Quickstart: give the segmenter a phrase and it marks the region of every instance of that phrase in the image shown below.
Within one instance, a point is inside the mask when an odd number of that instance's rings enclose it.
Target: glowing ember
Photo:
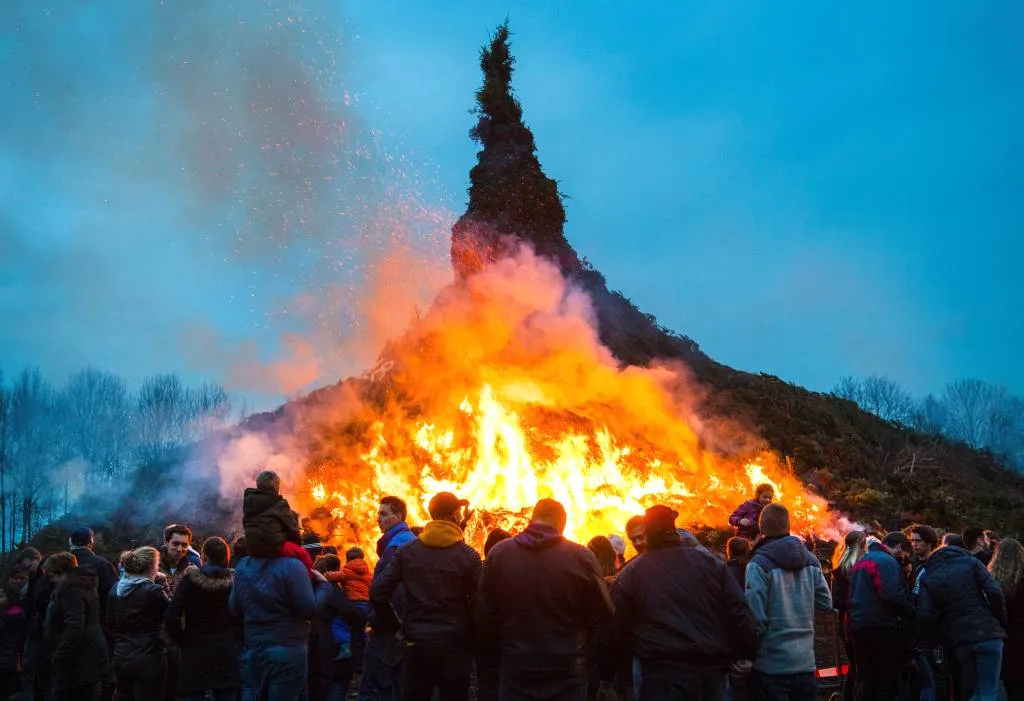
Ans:
[[[824,500],[810,493],[768,453],[726,457],[703,447],[715,433],[696,422],[687,402],[692,387],[677,369],[620,367],[597,339],[587,296],[567,285],[554,267],[525,251],[513,259],[501,261],[464,283],[444,290],[431,310],[386,352],[387,361],[365,380],[378,400],[360,406],[353,421],[315,428],[318,447],[311,456],[309,497],[351,525],[352,532],[338,531],[337,538],[369,545],[377,535],[373,519],[378,498],[390,493],[407,500],[412,524],[428,521],[426,505],[433,494],[447,489],[470,501],[475,515],[469,526],[469,541],[480,544],[491,527],[520,530],[537,499],[550,496],[564,503],[569,515],[567,536],[583,543],[594,535],[622,532],[626,521],[654,503],[667,503],[680,512],[680,525],[726,526],[729,513],[761,483],[773,484],[777,497],[793,511],[794,529],[815,528],[827,517]]]

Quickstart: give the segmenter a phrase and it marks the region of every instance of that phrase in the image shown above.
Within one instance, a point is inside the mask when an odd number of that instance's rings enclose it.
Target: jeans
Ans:
[[[113,666],[117,701],[145,701],[162,699],[165,695],[165,686],[167,666],[166,658],[162,655],[154,655],[148,658],[126,661],[114,658]]]
[[[244,642],[237,642],[236,649],[241,687],[237,698],[241,701],[256,701],[256,694],[250,669],[249,654]]]
[[[586,701],[587,691],[587,679],[585,675],[576,676],[554,675],[539,675],[520,672],[511,674],[503,672],[501,676],[499,696],[500,701]]]
[[[403,701],[405,645],[395,634],[375,632],[370,635],[365,648],[362,674],[358,696],[358,701]]]
[[[419,643],[407,645],[405,668],[405,701],[431,701],[436,687],[439,693],[439,701],[467,701],[473,662],[472,652],[457,643],[439,642]]]
[[[999,694],[999,683],[1001,671],[1003,644],[1001,638],[957,647],[953,650],[961,668],[961,701],[997,701]]]
[[[678,662],[650,660],[643,660],[640,664],[643,681],[643,690],[638,697],[638,701],[673,701],[677,699],[691,699],[695,701],[722,701],[725,695],[727,672],[721,669],[711,669],[683,664]]]
[[[754,701],[817,701],[817,681],[813,672],[779,675],[771,675],[754,670],[749,677],[749,684],[750,698]]]
[[[257,645],[249,650],[248,659],[256,693],[267,701],[298,701],[306,694],[307,666],[308,668],[307,649],[305,645]]]

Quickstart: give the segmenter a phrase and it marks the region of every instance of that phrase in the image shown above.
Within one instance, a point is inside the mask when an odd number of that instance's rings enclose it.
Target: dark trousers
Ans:
[[[754,670],[749,677],[749,684],[750,698],[754,701],[817,701],[817,681],[813,672],[779,675],[765,674]]]
[[[900,698],[901,686],[901,675],[904,668],[911,659],[911,653],[906,639],[899,631],[891,629],[864,629],[854,633],[852,637],[857,665],[857,683],[856,698],[860,701],[895,701]]]
[[[395,634],[375,632],[368,637],[364,652],[363,667],[357,701],[402,701],[404,697],[402,691],[404,679],[405,645]]]
[[[408,644],[406,648],[405,677],[405,701],[431,701],[436,688],[439,693],[439,701],[465,701],[468,697],[469,685],[472,668],[472,653],[459,644],[448,642],[419,642]]]
[[[638,701],[673,701],[677,699],[689,699],[695,701],[723,701],[726,686],[727,672],[722,669],[710,669],[671,661],[641,660],[640,664],[643,683]]]
[[[114,659],[113,666],[117,701],[157,701],[164,698],[167,663],[163,656],[155,656],[148,659],[125,661]]]
[[[577,676],[567,676],[563,674],[542,674],[526,672],[513,672],[505,670],[501,672],[499,697],[500,701],[586,701],[587,689],[587,680],[585,674]]]
[[[498,701],[500,685],[499,652],[489,647],[483,647],[477,654],[476,663],[477,693],[478,701]]]

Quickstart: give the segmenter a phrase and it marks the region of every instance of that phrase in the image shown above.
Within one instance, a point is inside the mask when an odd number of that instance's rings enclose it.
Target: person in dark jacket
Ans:
[[[96,572],[91,568],[78,567],[76,557],[67,551],[50,556],[43,564],[55,586],[46,617],[45,631],[53,647],[51,659],[54,686],[57,701],[93,701],[99,684],[106,678],[108,651],[99,615]]]
[[[914,616],[914,609],[902,577],[896,552],[909,547],[909,542],[904,534],[898,531],[888,534],[881,543],[873,537],[869,539],[867,551],[854,566],[850,580],[849,603],[849,628],[857,662],[857,699],[872,700],[898,699],[900,691],[900,675],[912,656],[911,624]]]
[[[403,699],[405,647],[393,618],[378,619],[371,610],[370,623],[371,631],[366,642],[359,694],[359,701],[377,701],[381,699]],[[376,551],[379,559],[374,569],[374,579],[383,573],[399,549],[417,539],[406,523],[407,507],[403,500],[394,496],[385,496],[379,503],[377,522],[382,534],[376,544]],[[404,589],[400,588],[391,601],[399,619],[404,613]]]
[[[227,606],[233,582],[233,570],[229,569],[230,550],[226,541],[218,537],[210,537],[202,545],[202,567],[189,567],[183,580],[176,590],[166,611],[165,623],[168,636],[176,642],[181,651],[177,690],[180,701],[202,701],[209,693],[215,701],[234,701],[241,686],[234,637],[234,622]]]
[[[347,628],[358,631],[365,627],[366,617],[362,602],[353,602],[347,595],[342,585],[331,581],[331,574],[341,571],[341,562],[336,554],[327,554],[318,558],[314,566],[331,583],[331,589],[312,621],[309,645],[309,701],[341,700],[347,697],[352,678],[361,667],[363,655],[363,635],[352,636],[349,657],[339,657],[340,644],[334,631],[336,620],[340,618]]]
[[[476,657],[477,690],[479,701],[498,701],[500,673],[499,668],[499,651],[495,645],[478,645]],[[496,544],[513,537],[510,533],[500,528],[495,528],[489,532],[484,544],[483,552],[485,559]]]
[[[243,496],[243,524],[248,552],[255,557],[272,557],[281,555],[281,549],[287,541],[301,546],[303,542],[300,533],[298,516],[291,508],[287,500],[280,495],[280,479],[276,473],[269,471],[263,471],[257,476],[256,487],[245,489]]]
[[[113,638],[112,666],[119,701],[145,701],[164,698],[167,670],[167,657],[163,629],[164,616],[168,603],[168,589],[154,582],[158,571],[159,552],[153,547],[142,547],[129,552],[121,558],[124,575],[110,592],[106,609],[106,626]]]
[[[727,560],[726,565],[730,573],[739,584],[741,591],[745,590],[746,574],[746,568],[751,556],[751,542],[745,538],[736,536],[729,539],[726,544],[726,554]]]
[[[759,523],[763,538],[754,546],[746,574],[746,598],[753,612],[761,638],[749,682],[751,693],[756,698],[810,701],[817,698],[814,646],[814,611],[830,611],[832,605],[830,592],[819,562],[800,539],[790,534],[789,511],[782,504],[769,504],[762,510]]]
[[[80,567],[86,567],[94,569],[97,575],[98,587],[98,594],[100,602],[101,618],[104,614],[109,593],[118,580],[118,573],[113,564],[93,551],[95,539],[93,529],[86,527],[81,527],[72,532],[69,539],[70,551],[76,558]]]
[[[472,669],[476,605],[481,566],[480,557],[463,539],[463,512],[468,503],[449,492],[440,492],[431,499],[427,508],[432,520],[426,524],[418,539],[398,550],[388,567],[373,581],[370,594],[371,604],[379,620],[385,620],[387,626],[396,625],[390,600],[400,585],[405,587],[405,614],[401,623],[407,645],[406,654],[405,697],[408,701],[429,701],[437,688],[440,701],[465,701],[468,697],[469,682]]]
[[[238,564],[229,598],[229,609],[234,616],[244,616],[244,631],[253,686],[258,696],[264,693],[266,701],[298,701],[306,691],[308,672],[308,645],[311,629],[310,621],[333,587],[317,571],[312,582],[306,568],[296,559],[289,557],[261,558],[248,556]]]
[[[0,699],[5,701],[20,688],[20,673],[22,650],[27,629],[27,621],[24,609],[14,597],[14,592],[4,587],[0,592]]]
[[[963,547],[978,559],[983,565],[988,566],[992,556],[985,529],[975,526],[966,526],[962,532],[962,536],[964,543]]]
[[[1003,590],[1007,608],[1007,620],[1002,669],[1002,677],[1007,693],[1008,701],[1024,701],[1024,549],[1016,539],[1008,538],[999,541],[989,566],[990,571]]]
[[[755,497],[742,503],[728,519],[730,525],[736,529],[736,535],[752,541],[756,540],[760,534],[759,520],[762,509],[774,500],[774,488],[769,484],[760,484],[755,490]]]
[[[1007,618],[1005,599],[1002,589],[983,564],[966,549],[953,546],[946,546],[935,551],[927,561],[924,574],[921,578],[916,621],[926,640],[938,640],[951,650],[959,666],[961,698],[994,701],[998,696],[998,686]]]
[[[594,557],[587,549],[563,538],[567,512],[561,504],[551,499],[542,499],[535,506],[530,524],[524,532],[495,546],[486,558],[482,571],[479,599],[479,631],[484,642],[495,641],[500,647],[500,697],[502,701],[580,699],[586,694],[586,674],[585,651],[588,631],[611,620],[611,604]]]
[[[634,656],[639,660],[642,682],[639,701],[685,698],[697,701],[720,701],[724,696],[730,666],[742,659],[752,659],[756,656],[759,640],[753,615],[738,584],[724,563],[713,556],[694,548],[682,548],[674,524],[678,513],[666,506],[658,505],[647,510],[645,517],[647,552],[636,559],[619,575],[612,590],[616,624],[620,639],[631,639]]]
[[[52,588],[49,578],[42,569],[42,555],[36,548],[28,547],[19,552],[16,562],[16,567],[24,567],[29,573],[28,584],[21,602],[25,612],[27,627],[21,669],[22,699],[26,701],[44,698],[44,690],[49,689],[49,647],[44,637],[43,624]]]

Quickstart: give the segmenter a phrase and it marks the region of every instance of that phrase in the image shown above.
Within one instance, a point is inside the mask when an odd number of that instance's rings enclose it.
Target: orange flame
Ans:
[[[583,542],[597,534],[621,533],[627,520],[655,503],[665,503],[680,511],[680,525],[726,526],[729,513],[761,483],[773,484],[777,497],[791,509],[794,529],[817,527],[827,518],[825,500],[807,491],[772,455],[757,451],[726,457],[705,447],[712,432],[695,419],[686,394],[694,389],[679,369],[621,367],[597,338],[589,297],[565,282],[555,267],[526,250],[495,264],[460,285],[444,289],[433,306],[406,335],[392,344],[380,366],[363,379],[365,401],[351,420],[316,425],[309,458],[309,504],[326,506],[352,531],[336,530],[337,538],[369,545],[377,535],[373,518],[379,498],[391,493],[409,504],[409,523],[427,522],[426,502],[439,491],[450,491],[469,500],[476,514],[466,537],[479,546],[490,528],[522,529],[535,501],[550,496],[565,504],[568,514],[567,537]]]

